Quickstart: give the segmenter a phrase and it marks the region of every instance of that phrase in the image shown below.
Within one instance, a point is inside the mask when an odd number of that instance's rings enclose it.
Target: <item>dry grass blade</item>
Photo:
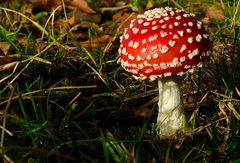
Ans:
[[[7,84],[5,88],[3,88],[2,92],[3,92],[11,85],[12,85],[13,82],[25,71],[32,62],[32,60],[30,60],[20,71],[17,75],[16,73],[16,76]]]
[[[106,81],[105,80],[98,71],[93,68],[90,64],[86,63],[89,68],[92,69],[93,72],[102,80],[105,85],[108,85]]]
[[[2,7],[0,7],[0,10],[9,11],[7,12],[12,12],[19,15],[28,20],[42,32],[47,36],[49,36],[54,42],[55,39],[50,35],[49,34],[42,26],[35,21],[31,19],[25,15],[17,11],[10,9]]]
[[[20,62],[19,61],[15,61],[15,62],[8,63],[0,66],[0,71],[3,71],[11,68],[19,64]]]
[[[1,134],[0,149],[0,153],[3,154],[3,150],[2,152],[3,146],[4,144],[5,132],[9,134],[11,136],[13,136],[13,134],[9,131],[6,129],[7,117],[6,118],[9,109],[10,107],[10,103],[11,105],[13,95],[14,89],[12,89],[9,99],[7,100],[7,104],[5,108],[4,115],[1,128],[2,130]]]
[[[209,123],[203,126],[199,126],[199,127],[194,129],[193,132],[196,133],[200,133],[203,129],[207,129],[206,128],[211,126],[212,124],[213,123]],[[225,118],[227,117],[222,117],[224,118],[221,118],[215,121],[214,123],[220,122],[227,119]]]
[[[4,163],[15,163],[8,155],[4,154],[3,157],[3,159]]]
[[[235,19],[240,17],[239,16],[238,14],[240,9],[240,0],[239,2],[238,0],[237,5],[235,9],[234,15],[232,19],[231,27],[233,27],[237,25],[239,25],[240,22],[238,22],[240,21]],[[237,23],[239,24],[236,24]]]
[[[191,122],[193,119],[195,115],[195,113],[197,113],[200,107],[200,106],[207,97],[208,97],[209,93],[208,91],[201,99],[199,103],[198,104],[198,105],[192,114],[188,121],[189,122]]]
[[[43,29],[44,29],[45,32],[46,31],[47,26],[51,18],[52,18],[52,27],[54,27],[54,20],[56,11],[60,9],[61,7],[62,6],[58,6],[58,7],[54,9],[49,17],[46,22]],[[52,28],[52,38],[54,38],[54,31],[53,33],[54,28]],[[41,39],[43,39],[45,33],[43,31],[42,35]]]
[[[160,162],[239,162],[240,139],[240,117],[239,108],[240,104],[239,63],[239,21],[240,1],[221,1],[214,0],[210,2],[206,0],[186,1],[154,1],[116,1],[102,0],[98,1],[86,0],[29,0],[25,1],[15,0],[6,0],[0,2],[0,111],[0,153],[4,162],[62,162]],[[174,138],[165,140],[159,139],[156,123],[158,98],[157,82],[134,80],[117,62],[118,58],[119,38],[124,29],[129,28],[131,21],[150,8],[156,8],[162,6],[171,6],[191,12],[200,20],[205,20],[204,25],[211,36],[213,43],[213,54],[205,60],[201,71],[188,75],[183,76],[184,80],[183,87],[185,113],[183,134],[177,134]],[[171,30],[179,30],[174,25]],[[186,28],[192,24],[185,24]],[[186,44],[190,45],[189,39]],[[204,19],[208,17],[208,22]]]
[[[230,102],[227,103],[227,108],[233,113],[237,120],[238,119],[240,122],[240,114],[238,113],[234,107],[234,105]]]
[[[236,87],[235,89],[239,97],[240,97],[240,92],[238,88]]]
[[[9,135],[12,136],[14,136],[14,134],[9,130],[3,126],[0,126],[1,129]]]
[[[133,8],[131,9],[135,8],[132,6],[134,5],[128,4],[127,5],[114,7],[106,7],[100,8],[101,13],[102,12],[111,11],[116,11],[128,8]]]

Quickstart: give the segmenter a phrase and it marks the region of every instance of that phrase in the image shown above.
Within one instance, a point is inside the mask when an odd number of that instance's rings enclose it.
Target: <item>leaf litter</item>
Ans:
[[[119,82],[115,78],[119,78],[116,74],[112,76],[114,79],[106,79],[102,70],[110,67],[103,67],[99,66],[93,55],[87,52],[99,49],[108,55],[111,59],[109,63],[116,62],[116,57],[112,57],[112,53],[116,54],[118,36],[123,32],[124,28],[128,27],[132,19],[136,18],[139,11],[131,5],[121,1],[117,3],[103,0],[103,4],[108,7],[99,8],[96,6],[90,7],[86,0],[28,0],[29,3],[18,4],[11,10],[17,10],[25,15],[34,22],[32,24],[23,17],[15,13],[11,13],[1,8],[1,14],[2,22],[9,26],[9,31],[17,30],[21,33],[29,32],[28,29],[32,29],[29,36],[24,34],[15,38],[11,36],[13,40],[13,45],[5,40],[0,40],[0,71],[6,70],[15,71],[19,68],[19,63],[24,63],[27,58],[47,64],[52,64],[57,67],[57,65],[41,56],[24,56],[27,52],[22,51],[17,54],[13,49],[14,45],[23,48],[28,45],[30,53],[36,54],[41,54],[41,51],[48,50],[49,42],[52,42],[51,47],[56,46],[55,50],[59,52],[62,48],[70,52],[65,54],[68,58],[72,58],[71,54],[76,48],[80,46],[84,47],[88,57],[92,60],[93,64],[86,63],[84,75],[88,75],[99,82],[103,82],[107,85],[109,81],[115,80],[116,87],[119,92],[115,95],[102,92],[96,95],[93,99],[97,97],[97,95],[107,97],[130,96],[122,101],[121,112],[115,106],[108,106],[105,108],[104,104],[95,110],[107,120],[116,120],[130,122],[149,117],[154,115],[152,108],[156,101],[154,91],[156,92],[152,85],[147,82],[143,84],[133,81],[129,78],[125,78],[130,85],[134,85],[128,91],[123,81]],[[231,126],[230,122],[232,119],[230,115],[233,114],[239,121],[239,101],[235,100],[236,96],[230,98],[225,96],[225,94],[219,94],[214,91],[201,90],[200,93],[189,81],[185,87],[187,102],[190,111],[194,110],[190,122],[193,126],[196,121],[199,121],[199,126],[190,132],[190,137],[194,132],[199,134],[199,140],[204,130],[207,134],[212,140],[214,136],[210,130],[215,128],[211,126],[213,122],[218,128],[219,132],[223,133],[225,143],[235,136],[230,133]],[[205,18],[201,20],[209,27],[208,30],[215,33],[218,29],[215,20],[224,24],[225,12],[222,7],[211,6],[206,8]],[[212,111],[204,114],[204,110],[210,109],[207,99],[211,98],[219,104],[215,110],[219,109],[217,117]],[[215,46],[216,50],[221,50],[219,54],[224,54],[226,49],[232,50],[232,43],[226,46],[222,43],[220,47]],[[68,63],[77,70],[80,69],[75,65],[79,58],[75,57],[73,59],[69,59]],[[148,95],[151,103],[134,102]],[[200,153],[208,152],[210,151],[201,151],[203,147],[198,146],[189,152],[196,150]],[[175,144],[181,144],[179,148],[183,148],[185,137]],[[146,92],[147,89],[154,93],[150,95],[145,93],[140,94],[136,91]],[[24,99],[29,99],[32,92],[23,94]],[[87,79],[79,75],[74,76],[74,80]],[[147,7],[151,8],[154,7],[153,1],[148,1]],[[60,38],[54,37],[58,30],[62,33]],[[116,117],[116,111],[121,113],[125,116],[120,117]],[[203,96],[198,104],[197,93]],[[18,76],[20,73],[27,76],[28,74],[20,71],[19,74],[11,74]],[[94,90],[99,89],[99,85],[93,85]],[[76,41],[63,37],[67,35],[71,37]],[[239,87],[234,88],[239,96]],[[195,113],[200,114],[198,119],[196,120]],[[20,24],[19,28],[15,27],[15,23]],[[151,134],[145,134],[154,140]],[[136,108],[131,110],[126,111],[126,108]],[[91,84],[92,80],[88,79],[87,83]],[[3,99],[4,104],[8,102],[7,99]],[[126,73],[121,73],[121,75],[127,77]],[[231,60],[226,65],[232,65]],[[206,115],[212,115],[212,117],[203,117]],[[110,122],[100,122],[107,125]],[[38,91],[44,92],[45,88]],[[18,94],[13,98],[18,99]],[[28,38],[34,36],[34,40]],[[38,25],[44,27],[39,29]],[[216,81],[212,81],[209,83],[216,83]],[[130,157],[134,159],[134,154]],[[49,34],[52,38],[48,39]],[[221,57],[216,56],[218,60]],[[190,81],[195,84],[196,81]],[[205,80],[204,84],[209,82]],[[72,109],[76,107],[71,105]],[[238,54],[237,50],[234,55]],[[90,108],[86,107],[85,111]],[[114,65],[115,69],[119,69]],[[53,89],[45,89],[47,90],[55,90]],[[109,112],[107,115],[105,111]],[[202,156],[207,158],[209,156]],[[24,62],[18,62],[20,60]]]

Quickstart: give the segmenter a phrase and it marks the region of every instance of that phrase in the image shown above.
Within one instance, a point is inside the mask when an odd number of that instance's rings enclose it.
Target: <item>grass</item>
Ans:
[[[157,113],[157,82],[135,80],[117,64],[118,57],[119,37],[120,33],[115,33],[111,31],[98,31],[94,28],[88,28],[81,31],[75,26],[66,26],[65,31],[60,28],[56,28],[52,22],[56,21],[54,16],[58,11],[37,13],[37,20],[22,9],[18,3],[14,5],[3,1],[0,8],[1,23],[0,28],[0,42],[7,42],[10,46],[7,56],[11,59],[10,63],[5,57],[0,56],[6,63],[0,66],[0,112],[1,144],[0,148],[2,160],[8,162],[142,162],[239,162],[240,144],[240,86],[239,82],[240,78],[239,20],[240,10],[238,2],[218,1],[205,1],[176,1],[177,4],[190,11],[195,10],[191,6],[199,6],[196,11],[203,11],[196,14],[200,19],[208,5],[222,5],[225,10],[225,19],[221,21],[212,21],[211,25],[215,30],[211,32],[213,43],[213,52],[204,65],[203,69],[185,77],[185,84],[183,88],[185,98],[186,120],[188,127],[185,135],[173,140],[160,140],[156,134],[155,125]],[[99,43],[95,48],[81,46],[80,41],[76,36],[79,32],[86,34],[88,38],[93,38],[99,35],[110,34],[112,38],[108,47],[104,44]],[[151,1],[139,1],[135,0],[131,3],[138,7],[142,7]],[[152,1],[152,5],[161,5],[160,1]],[[103,2],[99,1],[96,5],[107,7]],[[114,27],[115,22],[111,22]]]

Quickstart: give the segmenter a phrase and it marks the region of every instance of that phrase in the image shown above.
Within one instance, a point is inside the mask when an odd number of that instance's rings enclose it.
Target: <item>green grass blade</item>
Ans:
[[[4,29],[1,25],[0,27],[0,37],[1,37],[6,41],[18,52],[20,52],[20,50],[14,42],[7,36],[6,31],[7,33],[6,29]]]
[[[36,104],[33,98],[32,94],[31,93],[29,96],[30,97],[30,101],[31,101],[34,112],[37,120],[38,122],[40,119],[39,114],[38,113]],[[27,87],[27,92],[30,92],[30,89],[27,83],[25,83],[26,89]]]
[[[110,139],[110,143],[116,150],[117,151],[119,156],[124,160],[126,160],[127,157],[125,156],[127,156],[120,145],[116,140],[113,139],[115,139],[113,135],[112,136],[111,132],[108,131],[107,133],[107,137]]]
[[[141,162],[142,158],[141,156],[143,155],[141,154],[142,148],[142,143],[144,138],[144,134],[148,123],[148,121],[146,121],[143,126],[141,130],[140,134],[137,141],[136,156],[136,163],[137,163]]]
[[[2,10],[15,13],[15,14],[19,15],[24,18],[31,22],[34,26],[35,26],[42,32],[47,36],[49,36],[51,39],[52,40],[55,42],[55,39],[50,35],[49,34],[42,26],[35,21],[31,19],[25,15],[17,11],[10,9],[2,7],[0,7],[0,10]]]
[[[115,151],[111,145],[108,141],[109,140],[106,140],[102,132],[101,133],[101,138],[103,146],[104,151],[104,155],[106,160],[104,161],[109,162],[110,162],[109,153],[115,161],[117,163],[121,163],[121,161],[118,155]]]
[[[106,140],[102,131],[101,129],[100,133],[101,135],[100,139],[103,147],[103,151],[105,160],[105,163],[110,163],[110,161],[108,149],[106,142]]]

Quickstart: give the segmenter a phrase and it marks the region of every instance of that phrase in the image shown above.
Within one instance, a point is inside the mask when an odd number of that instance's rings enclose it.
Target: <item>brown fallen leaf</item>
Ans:
[[[206,16],[201,20],[203,23],[203,24],[208,26],[208,30],[211,32],[216,32],[218,31],[218,27],[212,22],[216,21],[223,22],[225,18],[224,13],[224,9],[220,7],[216,6],[211,6],[207,8],[206,12]]]
[[[195,103],[194,102],[194,96],[190,96],[186,98],[188,99],[185,101],[189,104]]]
[[[79,10],[75,10],[73,13],[72,17],[70,18],[68,22],[69,22],[70,25],[81,24],[84,22],[92,23],[96,24],[100,22],[101,18],[102,17],[98,14],[88,14],[83,12]]]
[[[102,35],[104,36],[90,38],[89,40],[85,41],[83,41],[79,42],[80,45],[85,47],[88,48],[96,48],[100,45],[98,44],[101,44],[101,47],[104,48],[108,43],[109,42],[111,41],[112,37],[111,35]]]
[[[214,6],[209,7],[207,8],[206,17],[210,19],[211,20],[223,21],[225,17],[224,16],[224,9],[220,7]]]
[[[7,42],[3,41],[4,42],[0,42],[0,50],[6,55],[7,54],[9,49],[10,49],[11,45]]]
[[[143,109],[139,109],[135,111],[134,112],[134,117],[146,117],[151,115],[152,113],[152,111],[150,109],[146,108],[141,108]]]
[[[49,10],[53,8],[55,8],[61,5],[62,4],[62,0],[40,0],[40,6],[44,8],[44,9],[48,9]]]
[[[64,0],[64,2],[66,6],[70,6],[76,8],[85,13],[91,14],[96,13],[92,8],[90,8],[86,0]],[[46,9],[50,9],[55,8],[61,5],[62,5],[62,0],[40,0],[40,3],[41,7],[45,8]]]
[[[76,8],[85,13],[91,14],[96,13],[92,8],[90,8],[86,0],[65,0],[66,5],[68,5]]]
[[[128,28],[132,19],[136,18],[138,14],[136,13],[128,13],[125,11],[118,11],[120,12],[116,12],[112,17],[113,20],[120,19],[119,31],[122,32],[123,32],[125,28]]]
[[[6,55],[8,52],[11,46],[8,42],[0,42],[0,66],[7,64],[13,61],[12,60],[9,56]]]

